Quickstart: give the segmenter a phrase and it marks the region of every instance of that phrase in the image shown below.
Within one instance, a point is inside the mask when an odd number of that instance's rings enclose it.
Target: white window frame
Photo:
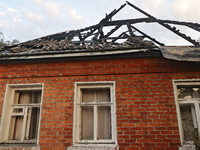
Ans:
[[[178,99],[178,91],[177,86],[180,85],[184,85],[188,86],[195,85],[200,85],[200,80],[194,79],[186,79],[184,80],[173,80],[174,92],[175,101],[177,113],[178,122],[181,145],[190,145],[195,143],[192,141],[184,141],[184,135],[182,125],[181,115],[180,110],[180,105],[178,104],[194,104],[195,109],[195,111],[193,107],[192,109],[192,113],[193,121],[196,120],[197,124],[194,121],[194,127],[195,125],[198,129],[199,138],[200,140],[200,111],[199,106],[200,102],[200,98],[190,98],[182,99]],[[196,118],[195,116],[196,113]]]
[[[74,101],[74,115],[73,134],[73,146],[85,146],[83,145],[92,146],[99,146],[97,145],[104,146],[109,146],[107,145],[113,146],[117,146],[117,139],[116,120],[116,111],[115,92],[115,82],[113,81],[107,81],[103,82],[75,82]],[[97,135],[97,118],[94,117],[94,140],[80,140],[80,134],[81,130],[79,124],[80,126],[80,121],[81,117],[80,112],[80,99],[81,89],[92,89],[90,88],[94,89],[109,88],[110,90],[110,94],[111,102],[103,102],[103,106],[111,106],[111,114],[112,138],[107,140],[98,140],[96,139]],[[84,105],[91,105],[89,104],[95,105],[96,102],[88,103],[81,103]],[[95,106],[94,108],[95,109],[98,106]],[[95,114],[95,110],[94,109],[94,112]],[[102,106],[102,101],[101,104]]]
[[[42,110],[43,94],[44,85],[43,83],[39,83],[37,84],[7,84],[4,101],[2,114],[0,130],[0,144],[11,144],[9,145],[16,144],[34,144],[38,145],[39,143],[39,134],[40,130],[41,114]],[[37,140],[34,142],[24,141],[25,132],[25,121],[23,121],[23,125],[22,130],[23,134],[22,133],[21,140],[9,140],[10,132],[11,132],[10,128],[11,124],[11,117],[14,116],[26,116],[27,109],[26,111],[24,110],[29,108],[27,107],[39,107],[40,109],[39,120],[38,127]],[[16,91],[37,91],[40,90],[41,92],[41,102],[36,104],[13,104],[16,95]],[[21,113],[13,113],[13,109],[15,108],[23,108],[23,112]]]

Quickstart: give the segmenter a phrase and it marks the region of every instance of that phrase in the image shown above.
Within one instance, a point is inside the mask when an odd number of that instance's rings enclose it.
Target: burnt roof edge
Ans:
[[[39,55],[25,55],[15,56],[17,55],[2,57],[0,59],[0,64],[17,63],[26,63],[45,62],[64,61],[88,60],[107,59],[114,59],[133,58],[139,58],[158,57],[163,57],[161,52],[159,51],[161,50],[155,49],[144,48],[142,49],[128,49],[124,50],[124,49],[118,50],[114,50],[94,51],[83,51],[74,53],[74,52],[63,53],[59,53],[49,54],[50,53]]]
[[[162,53],[163,57],[166,57],[164,58],[180,61],[187,61],[196,62],[200,62],[200,46],[160,46],[159,48]]]

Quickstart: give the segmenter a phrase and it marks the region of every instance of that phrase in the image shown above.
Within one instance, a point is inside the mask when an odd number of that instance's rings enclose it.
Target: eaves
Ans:
[[[16,55],[18,54],[10,55],[1,55],[0,58],[0,63],[6,64],[9,63],[18,63],[37,62],[44,62],[49,61],[47,62],[53,61],[51,62],[56,61],[83,60],[89,60],[94,59],[92,60],[99,59],[112,59],[129,58],[133,58],[152,57],[162,57],[160,50],[156,49],[142,48],[144,49],[130,49],[104,50],[92,50],[74,51],[74,50],[66,52],[57,52],[38,54],[24,54]]]

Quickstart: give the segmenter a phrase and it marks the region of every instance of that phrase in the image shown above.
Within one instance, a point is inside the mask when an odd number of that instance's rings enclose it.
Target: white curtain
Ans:
[[[111,106],[100,106],[100,104],[96,105],[95,104],[91,106],[82,106],[82,110],[81,127],[81,139],[88,139],[92,140],[95,138],[93,137],[94,131],[94,107],[97,106],[97,112],[95,117],[97,117],[97,134],[97,140],[100,139],[111,139],[111,115],[110,110],[111,112]],[[109,102],[110,100],[110,93],[109,89],[100,89],[96,90],[90,89],[86,89],[88,90],[82,90],[82,102]]]

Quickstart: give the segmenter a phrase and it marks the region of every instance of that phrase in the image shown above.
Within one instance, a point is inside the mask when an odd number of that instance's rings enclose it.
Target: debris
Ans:
[[[154,17],[127,1],[127,2],[118,9],[113,10],[110,14],[106,14],[106,17],[101,20],[98,24],[88,27],[82,29],[74,30],[67,31],[47,36],[37,39],[21,43],[16,45],[10,46],[6,46],[0,49],[0,55],[25,53],[27,50],[27,53],[43,53],[59,51],[80,50],[92,50],[105,49],[128,48],[140,48],[144,47],[147,48],[151,48],[156,47],[156,44],[164,47],[164,44],[160,42],[133,26],[134,24],[146,22],[147,23],[158,23],[179,36],[193,44],[197,46],[199,43],[188,36],[180,32],[177,28],[170,25],[170,24],[179,25],[185,26],[197,31],[200,32],[200,24],[196,23],[188,22],[183,22],[167,20],[161,20]],[[122,20],[118,20],[112,21],[112,17],[125,7],[127,4],[135,9],[140,12],[147,16],[147,18],[130,19]],[[126,30],[121,33],[120,34],[119,30],[122,26],[126,26]],[[104,30],[105,27],[111,27],[110,31],[106,32]],[[119,35],[112,37],[113,33],[117,33]]]

